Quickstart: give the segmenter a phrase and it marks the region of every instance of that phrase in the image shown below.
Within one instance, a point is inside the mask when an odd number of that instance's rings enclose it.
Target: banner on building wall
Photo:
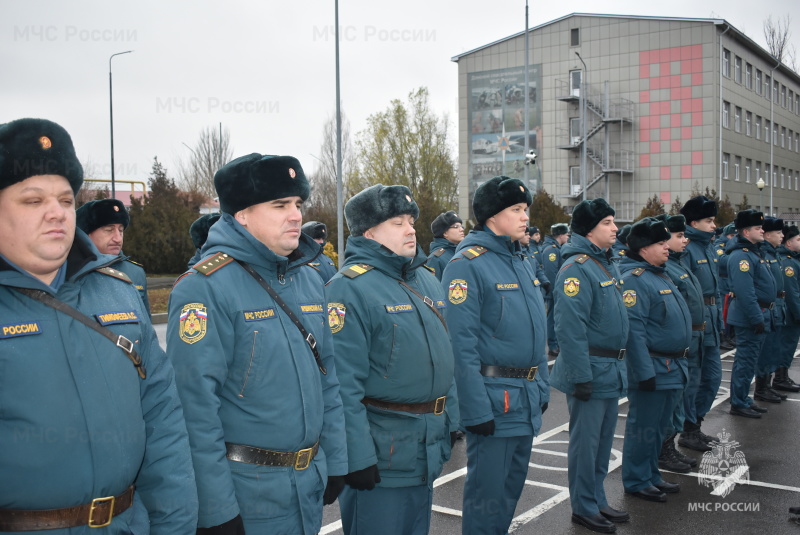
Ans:
[[[524,180],[525,174],[525,131],[524,126],[525,90],[525,76],[524,67],[511,68],[479,72],[468,74],[469,182],[470,198],[477,187],[494,176],[503,175]],[[539,188],[541,181],[542,117],[541,64],[529,66],[529,148],[537,153],[537,165],[528,167],[528,187],[533,191]]]

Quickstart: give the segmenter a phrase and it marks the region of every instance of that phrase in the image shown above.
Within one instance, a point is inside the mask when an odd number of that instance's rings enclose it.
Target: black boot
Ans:
[[[691,466],[680,461],[674,454],[675,449],[674,442],[675,434],[671,434],[662,444],[662,446],[658,461],[658,465],[660,469],[666,470],[678,473],[689,473],[691,470]]]
[[[767,380],[767,376],[755,376],[756,383],[755,390],[753,395],[754,399],[771,403],[780,403],[781,399],[777,395],[773,395],[771,391],[767,390],[766,384]]]
[[[795,384],[788,376],[788,369],[784,367],[777,369],[772,383],[772,388],[775,390],[789,392],[800,392],[800,386]]]
[[[766,382],[766,389],[770,392],[775,396],[780,397],[781,401],[785,401],[788,396],[779,392],[772,387],[773,379],[772,374],[768,374]]]
[[[731,341],[730,337],[723,331],[720,336],[720,349],[724,351],[735,349],[735,345]]]
[[[685,464],[692,468],[697,466],[697,460],[692,457],[685,455],[681,452],[675,447],[674,438],[676,437],[677,433],[671,436],[668,442],[665,442],[664,445],[668,448],[671,455],[680,462]],[[662,450],[663,452],[663,445]]]

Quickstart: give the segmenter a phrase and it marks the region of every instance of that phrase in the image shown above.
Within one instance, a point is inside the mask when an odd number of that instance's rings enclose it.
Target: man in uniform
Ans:
[[[533,250],[534,248],[539,253],[541,249],[541,234],[539,228],[536,226],[532,226],[528,228],[528,233],[531,238],[530,248]]]
[[[721,383],[722,371],[719,344],[719,335],[722,324],[718,305],[719,291],[718,272],[717,268],[718,256],[713,250],[712,241],[714,235],[717,203],[703,196],[698,196],[689,200],[679,211],[686,219],[686,236],[689,240],[683,262],[699,282],[702,290],[705,307],[703,342],[699,384],[693,382],[687,386],[687,398],[696,400],[694,411],[686,410],[684,428],[678,441],[679,445],[698,451],[707,451],[709,444],[717,440],[701,431],[701,427],[703,419],[711,407]]]
[[[799,392],[800,388],[788,375],[788,370],[792,363],[800,337],[800,229],[796,226],[785,225],[783,231],[783,243],[778,249],[778,253],[782,258],[784,263],[783,270],[786,295],[786,323],[780,332],[778,354],[779,352],[778,366],[771,386],[777,390],[787,392]]]
[[[309,263],[310,266],[318,271],[324,283],[327,283],[337,272],[336,266],[331,258],[321,252],[320,255]],[[311,221],[306,223],[302,226],[301,230],[310,237],[317,243],[324,247],[328,236],[327,231],[327,227],[324,223],[316,221]]]
[[[216,172],[214,179],[223,215],[210,229],[204,248],[204,258],[176,282],[169,300],[168,351],[177,372],[179,392],[185,408],[200,501],[198,528],[205,535],[272,533],[317,534],[321,528],[323,503],[332,503],[343,486],[347,467],[343,416],[330,332],[327,326],[323,290],[318,273],[307,265],[320,253],[320,245],[301,232],[301,207],[311,191],[299,161],[291,156],[265,156],[255,153],[232,160]]]
[[[607,253],[615,242],[617,228],[614,222],[615,211],[603,198],[581,201],[573,211],[571,224],[572,234],[571,241],[563,246],[561,252],[564,262],[554,281],[554,316],[556,330],[570,334],[562,340],[560,354],[553,367],[550,384],[566,394],[570,416],[568,458],[568,475],[573,522],[602,533],[616,532],[613,522],[626,522],[630,518],[627,512],[615,510],[609,506],[604,488],[617,419],[619,398],[626,394],[627,378],[624,357],[628,334],[628,316],[622,301],[618,277]]]
[[[541,261],[547,281],[555,280],[559,270],[563,263],[561,255],[561,247],[569,240],[569,226],[565,223],[557,223],[551,226],[551,235],[547,236],[541,250]],[[553,293],[549,292],[545,298],[545,304],[547,312],[547,335],[548,355],[551,357],[557,357],[560,351],[553,320]]]
[[[434,239],[431,243],[429,249],[430,253],[426,262],[427,266],[433,269],[437,279],[441,281],[443,272],[445,267],[455,253],[456,247],[464,238],[464,229],[462,220],[455,211],[448,211],[437,216],[431,224],[431,229]]]
[[[744,210],[737,213],[734,223],[738,232],[728,250],[728,276],[733,297],[728,309],[728,322],[736,328],[737,338],[737,348],[731,376],[730,414],[752,418],[761,418],[761,414],[766,413],[767,409],[755,404],[749,396],[749,388],[754,376],[758,359],[767,334],[771,330],[772,311],[777,292],[774,279],[760,249],[760,244],[763,240],[763,213],[753,210]]]
[[[111,267],[119,258],[100,253],[86,234],[75,228],[75,196],[83,181],[83,172],[68,133],[59,125],[43,119],[22,119],[0,125],[0,369],[0,533],[43,530],[52,535],[86,535],[96,532],[162,535],[194,535],[197,517],[197,499],[188,441],[172,368],[158,342],[146,310],[128,276]]]
[[[445,296],[435,276],[424,265],[427,258],[417,242],[413,225],[420,212],[407,187],[374,185],[353,196],[344,207],[350,233],[344,266],[326,287],[329,321],[334,340],[347,428],[348,466],[347,485],[339,500],[345,534],[352,535],[374,534],[425,535],[429,531],[432,506],[433,484],[450,454],[459,420],[455,389],[452,347],[441,312],[445,306]]]
[[[664,266],[669,256],[668,241],[671,235],[662,221],[652,218],[644,218],[633,225],[628,238],[629,254],[621,261],[624,282],[623,301],[627,307],[629,319],[629,333],[626,354],[629,408],[626,424],[622,466],[622,481],[626,493],[649,501],[666,502],[666,493],[677,493],[680,489],[678,484],[664,481],[658,469],[658,459],[665,433],[670,432],[673,426],[673,411],[682,397],[687,379],[686,357],[691,339],[691,318],[685,300],[666,274]]]
[[[205,214],[194,221],[190,227],[190,236],[196,249],[195,255],[189,261],[188,268],[190,268],[199,262],[202,258],[202,254],[201,250],[207,239],[210,228],[220,218],[221,214],[217,213]]]
[[[104,199],[90,201],[81,206],[76,213],[76,226],[87,234],[97,248],[101,253],[116,256],[120,259],[113,267],[127,275],[133,282],[141,297],[146,309],[149,315],[150,308],[147,290],[146,274],[142,266],[123,254],[122,250],[124,239],[124,232],[130,223],[130,217],[122,201],[115,199]]]
[[[497,176],[482,184],[474,193],[473,210],[478,224],[463,241],[445,271],[442,283],[448,292],[447,318],[453,345],[462,422],[467,432],[467,475],[464,489],[462,530],[464,534],[501,534],[508,530],[527,475],[533,439],[540,429],[542,414],[549,402],[549,376],[545,354],[546,322],[543,298],[531,266],[522,253],[518,241],[526,232],[531,194],[519,179]]]
[[[722,235],[717,238],[714,242],[714,246],[718,259],[717,263],[720,300],[718,302],[718,309],[721,309],[721,316],[723,324],[720,334],[720,351],[726,351],[735,349],[735,340],[732,327],[726,322],[726,309],[730,301],[727,270],[727,256],[725,256],[726,248],[732,237],[737,233],[733,223],[730,223],[723,228]]]

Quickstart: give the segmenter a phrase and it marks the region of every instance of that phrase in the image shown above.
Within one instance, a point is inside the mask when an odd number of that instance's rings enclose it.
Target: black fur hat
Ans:
[[[538,227],[536,226],[530,226],[527,231],[530,236],[532,236],[537,233],[540,233],[540,231]]]
[[[573,209],[572,218],[570,223],[570,227],[573,233],[584,236],[591,232],[598,223],[606,217],[615,215],[615,210],[602,197],[590,200],[583,200]]]
[[[630,232],[627,238],[627,244],[632,252],[637,253],[644,247],[656,243],[669,240],[671,235],[664,222],[658,218],[646,217],[632,225]]]
[[[632,225],[630,224],[625,224],[618,232],[617,237],[621,243],[627,246],[627,238],[630,232]]]
[[[710,200],[706,197],[701,195],[693,198],[686,202],[680,211],[686,218],[686,223],[689,224],[693,221],[699,220],[711,217],[716,217],[717,213],[717,205],[715,201]]]
[[[734,221],[735,229],[739,230],[750,227],[763,225],[764,221],[764,217],[763,213],[752,209],[746,209],[748,210],[743,210],[737,213]]]
[[[410,189],[406,186],[398,185],[384,186],[378,183],[363,190],[351,198],[345,205],[345,215],[351,236],[360,236],[369,229],[391,218],[406,214],[411,215],[415,220],[419,215],[419,207],[412,197]]]
[[[233,160],[225,165],[215,173],[214,182],[219,199],[221,211],[232,215],[243,209],[261,203],[298,195],[304,201],[308,199],[310,192],[310,187],[299,161],[292,156],[277,156],[254,153]]]
[[[656,217],[656,219],[662,220],[669,231],[671,233],[685,232],[686,228],[686,221],[685,217],[681,214],[671,216],[666,214],[662,214]]]
[[[327,240],[327,227],[324,223],[317,221],[310,221],[302,225],[301,231],[306,234],[313,239],[318,239]]]
[[[434,238],[442,238],[447,230],[456,223],[464,223],[455,211],[449,211],[444,213],[443,213],[436,217],[431,224],[431,229]]]
[[[784,225],[783,230],[783,238],[782,242],[785,243],[790,239],[796,236],[800,235],[800,228],[794,225]]]
[[[206,242],[211,226],[221,217],[221,213],[212,213],[210,214],[205,214],[194,221],[190,227],[190,235],[195,248],[200,249]]]
[[[569,226],[565,223],[557,223],[551,226],[551,236],[555,237],[569,233]]]
[[[783,231],[783,219],[770,217],[765,217],[762,226],[763,232],[776,231]]]
[[[24,118],[0,125],[0,190],[33,176],[42,175],[57,175],[65,177],[73,190],[76,195],[83,182],[83,169],[76,155],[71,138],[64,128],[57,124],[45,119]]]
[[[76,212],[76,226],[88,234],[101,227],[114,224],[122,224],[124,230],[130,223],[130,216],[122,201],[115,199],[103,199],[90,201],[81,206]]]
[[[490,218],[510,206],[520,203],[524,203],[530,206],[532,199],[531,193],[521,180],[504,176],[497,176],[480,185],[475,192],[473,200],[473,209],[477,222],[482,225]]]

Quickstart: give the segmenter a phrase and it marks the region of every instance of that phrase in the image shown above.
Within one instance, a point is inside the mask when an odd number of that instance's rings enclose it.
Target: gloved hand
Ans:
[[[450,433],[450,437],[451,451],[454,446],[457,440],[457,431],[453,431],[451,432]]]
[[[581,401],[587,401],[590,399],[593,389],[591,382],[585,382],[581,383],[575,383],[575,390],[572,395],[576,398]]]
[[[639,382],[639,390],[644,391],[656,391],[656,380],[655,376],[650,378]]]
[[[345,476],[345,482],[352,488],[356,490],[370,490],[374,489],[376,483],[381,481],[377,465],[372,465],[363,469],[350,473]]]
[[[754,329],[754,333],[757,334],[761,334],[765,333],[765,325],[763,322],[756,325],[755,325]]]
[[[495,423],[494,419],[472,426],[465,426],[466,430],[472,433],[483,436],[489,436],[494,434],[495,428]]]
[[[542,287],[544,288],[545,292],[549,294],[550,293],[551,283],[549,282],[545,282],[547,283],[542,283]]]
[[[245,535],[244,524],[241,515],[237,515],[236,517],[220,525],[204,528],[197,528],[196,535]]]
[[[345,486],[345,476],[329,476],[323,497],[323,505],[328,505],[333,504]]]
[[[548,408],[550,403],[546,402],[541,405],[541,414],[544,414]]]

